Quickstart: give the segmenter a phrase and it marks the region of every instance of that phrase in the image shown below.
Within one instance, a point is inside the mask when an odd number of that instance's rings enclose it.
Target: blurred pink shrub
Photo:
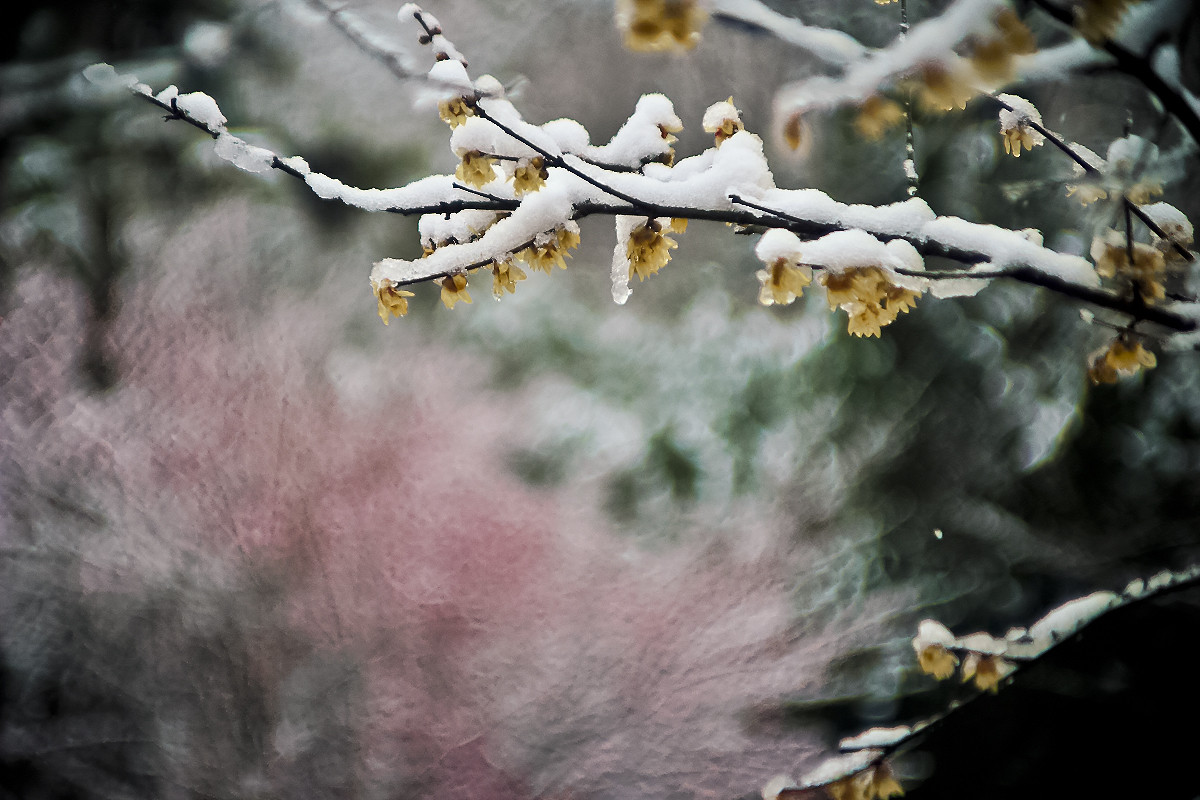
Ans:
[[[756,735],[745,725],[746,710],[818,684],[828,660],[878,633],[885,607],[850,609],[823,626],[794,619],[792,588],[811,553],[778,543],[749,558],[722,546],[673,546],[649,553],[616,536],[572,498],[522,486],[503,466],[504,433],[520,422],[519,410],[475,388],[484,371],[470,359],[435,346],[399,347],[373,355],[379,384],[373,401],[340,398],[327,374],[335,322],[301,318],[281,298],[251,309],[231,287],[210,288],[178,267],[170,278],[129,287],[110,337],[121,381],[104,396],[79,389],[75,371],[81,303],[70,285],[42,273],[19,280],[0,330],[0,374],[3,385],[2,641],[14,687],[57,680],[61,691],[111,692],[146,742],[108,772],[148,774],[162,797],[201,791],[215,796],[517,798],[727,797],[754,790],[777,772],[798,769],[818,751],[813,735]],[[3,750],[83,783],[96,767],[36,749],[58,730],[86,738],[87,725],[41,716],[23,705],[28,693],[10,692]]]

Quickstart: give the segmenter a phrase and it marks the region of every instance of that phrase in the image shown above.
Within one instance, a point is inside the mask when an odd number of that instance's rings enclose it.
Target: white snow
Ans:
[[[775,11],[757,0],[713,0],[711,8],[714,13],[742,21],[766,30],[782,41],[805,50],[830,64],[843,65],[863,57],[869,50],[849,35],[840,31],[806,25],[794,14],[786,16]]]
[[[1029,635],[1037,646],[1044,649],[1071,635],[1104,613],[1120,604],[1121,600],[1119,596],[1110,591],[1098,591],[1066,603],[1051,611],[1029,628]]]
[[[901,741],[912,734],[913,730],[910,726],[903,725],[892,727],[877,727],[869,729],[855,736],[842,739],[839,743],[839,749],[845,751],[858,750],[866,748],[880,748],[889,746]]]
[[[802,787],[822,786],[860,772],[882,757],[883,750],[868,748],[830,757],[802,777],[798,784]]]
[[[223,131],[215,142],[215,151],[218,156],[232,163],[239,168],[254,173],[270,172],[276,155],[270,150],[252,145],[239,138]]]
[[[177,96],[175,102],[177,108],[189,117],[207,127],[211,132],[222,132],[227,121],[226,117],[222,114],[218,105],[213,98],[202,92],[195,92]]]

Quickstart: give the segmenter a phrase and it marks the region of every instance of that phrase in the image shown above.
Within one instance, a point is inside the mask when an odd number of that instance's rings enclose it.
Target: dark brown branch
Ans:
[[[1106,40],[1097,46],[1113,57],[1117,69],[1129,75],[1140,82],[1159,99],[1164,109],[1178,120],[1194,142],[1200,144],[1200,117],[1182,94],[1164,80],[1151,66],[1148,55],[1138,55],[1113,40]],[[1062,24],[1073,27],[1074,19],[1071,11],[1047,0],[1033,0],[1034,4]]]

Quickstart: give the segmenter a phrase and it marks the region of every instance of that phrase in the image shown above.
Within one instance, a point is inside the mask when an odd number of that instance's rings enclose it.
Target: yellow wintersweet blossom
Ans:
[[[1021,155],[1022,148],[1032,151],[1033,147],[1042,144],[1043,139],[1031,128],[1025,125],[1017,125],[1002,132],[1005,152],[1017,157]]]
[[[872,140],[879,140],[888,129],[898,124],[904,120],[904,111],[899,104],[881,95],[876,94],[867,98],[863,103],[855,120],[854,124],[859,133],[866,138]]]
[[[939,62],[932,62],[921,68],[915,87],[918,101],[929,112],[947,112],[956,108],[965,109],[966,103],[979,92],[970,84],[970,71],[957,64],[952,66]]]
[[[634,51],[682,51],[691,49],[701,40],[700,31],[709,16],[697,0],[618,0],[616,10],[617,26],[623,30],[625,46]]]
[[[738,132],[744,130],[744,125],[740,118],[740,114],[734,105],[732,95],[727,101],[715,104],[706,112],[703,123],[703,128],[705,132],[714,134],[715,144],[718,148],[726,140]]]
[[[577,246],[580,241],[580,236],[576,231],[566,228],[561,228],[554,232],[554,237],[548,239],[540,244],[534,244],[515,253],[515,258],[525,262],[533,269],[550,274],[555,266],[565,270],[566,266],[564,256],[570,257],[569,250]]]
[[[460,272],[445,276],[440,282],[441,286],[441,300],[448,309],[453,309],[457,302],[473,303],[467,290],[467,277]]]
[[[513,174],[513,184],[514,194],[520,196],[530,192],[538,191],[543,187],[548,176],[548,171],[545,166],[544,159],[540,156],[536,156],[527,163],[517,166]]]
[[[456,128],[464,123],[467,118],[474,115],[474,110],[465,98],[459,97],[455,99],[439,101],[438,108],[440,118],[452,128]]]
[[[1066,187],[1068,197],[1075,196],[1083,206],[1087,206],[1096,201],[1107,199],[1108,195],[1107,191],[1100,185],[1092,183],[1085,183],[1083,184],[1071,184]]]
[[[849,313],[848,330],[851,334],[862,337],[881,336],[881,328],[893,322],[900,313],[906,313],[913,308],[920,293],[891,283],[882,269],[874,266],[851,268],[835,273],[825,271],[819,278],[819,282],[825,287],[830,309],[841,308]]]
[[[668,228],[672,233],[684,233],[687,229],[689,220],[686,218],[671,218]],[[1188,239],[1189,244],[1192,239]]]
[[[972,652],[968,655],[963,664],[962,673],[963,682],[973,680],[977,688],[982,691],[998,692],[1000,682],[1015,669],[1012,663],[999,656]]]
[[[1013,56],[1030,54],[1036,51],[1036,40],[1032,32],[1011,9],[1002,8],[993,19],[995,30],[994,35],[978,40],[973,44],[969,60],[976,75],[986,83],[996,86],[1010,81],[1014,75]]]
[[[824,786],[826,794],[833,800],[872,800],[871,787],[871,779],[868,771],[864,771],[845,777]]]
[[[412,292],[398,289],[390,279],[383,279],[379,281],[372,280],[371,285],[378,302],[378,313],[384,324],[388,326],[391,316],[401,317],[406,315],[408,310],[408,302],[407,298],[415,296]]]
[[[758,300],[760,304],[767,306],[774,304],[787,305],[802,295],[803,288],[811,283],[811,277],[803,268],[792,263],[787,258],[779,258],[766,268],[755,273],[761,284]]]
[[[468,151],[462,155],[462,159],[455,172],[455,176],[464,183],[477,188],[481,188],[490,182],[495,178],[494,166],[496,162],[496,158],[477,151]]]
[[[640,281],[656,273],[670,261],[670,250],[677,247],[677,242],[662,233],[662,227],[657,221],[652,219],[634,229],[627,244],[627,257],[630,262],[629,275],[630,280],[636,274]]]
[[[1150,202],[1150,199],[1155,196],[1161,196],[1163,193],[1163,188],[1160,182],[1152,180],[1144,180],[1136,183],[1125,192],[1125,196],[1129,201],[1139,205],[1144,205]]]
[[[515,293],[515,283],[526,279],[526,273],[517,266],[511,259],[494,262],[492,267],[493,277],[493,295],[499,300],[505,292]]]
[[[884,761],[873,768],[871,779],[871,793],[873,797],[882,800],[886,800],[904,795],[904,791],[901,785],[895,778],[889,765]]]
[[[1129,5],[1139,0],[1082,0],[1075,8],[1075,28],[1086,40],[1093,44],[1099,44],[1113,36],[1116,32],[1121,20]]]
[[[918,663],[921,671],[934,677],[938,680],[945,680],[953,675],[959,662],[958,658],[941,644],[927,644],[918,653]]]
[[[803,120],[802,114],[798,111],[789,115],[784,124],[782,131],[784,140],[788,147],[793,150],[798,150],[804,142],[806,138],[807,128]]]
[[[1093,356],[1089,365],[1088,375],[1093,384],[1115,384],[1120,378],[1133,376],[1143,368],[1150,369],[1155,367],[1157,363],[1155,355],[1146,349],[1141,342],[1131,342],[1127,336],[1122,335],[1113,341],[1108,347]]]
[[[1166,264],[1164,252],[1153,245],[1137,242],[1130,248],[1127,244],[1125,235],[1109,228],[1105,233],[1094,238],[1090,250],[1090,254],[1096,266],[1097,274],[1105,278],[1122,277],[1128,279],[1137,290],[1145,302],[1152,303],[1165,297],[1165,280]],[[1131,263],[1130,258],[1131,250],[1133,258]]]

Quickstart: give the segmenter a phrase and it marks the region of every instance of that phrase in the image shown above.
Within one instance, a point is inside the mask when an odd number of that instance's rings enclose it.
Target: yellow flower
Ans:
[[[520,196],[530,192],[537,191],[544,186],[549,174],[544,164],[544,159],[540,156],[532,158],[527,164],[519,165],[513,172],[513,184],[514,194]]]
[[[669,230],[674,233],[684,233],[687,229],[689,220],[686,218],[672,218],[669,226]],[[1189,244],[1192,239],[1188,239]]]
[[[826,289],[827,299],[831,309],[841,308],[847,311],[849,317],[848,330],[851,334],[862,337],[881,336],[881,328],[893,322],[900,313],[906,313],[914,307],[919,292],[892,284],[883,270],[874,266],[850,268],[838,273],[824,272],[818,280]]]
[[[832,800],[872,800],[870,775],[864,771],[846,777],[825,785],[825,791]]]
[[[440,101],[438,105],[439,115],[441,119],[449,124],[452,129],[464,124],[467,118],[474,115],[474,111],[471,105],[462,97]]]
[[[579,232],[576,230],[564,227],[556,230],[556,239],[558,247],[565,252],[578,246],[581,240]],[[568,257],[571,254],[567,253]]]
[[[1036,52],[1036,41],[1031,31],[1011,9],[1003,8],[994,17],[995,30],[993,35],[976,41],[971,49],[970,62],[977,76],[986,83],[997,85],[1007,82],[1013,77],[1013,56]]]
[[[952,676],[959,662],[958,658],[941,644],[928,644],[921,649],[918,654],[918,661],[921,671],[934,677],[938,680],[943,680]]]
[[[779,258],[765,269],[758,271],[756,274],[761,284],[758,300],[760,304],[769,306],[773,304],[788,305],[801,295],[804,287],[811,283],[811,278],[801,267],[793,265],[785,258]]]
[[[1150,369],[1155,367],[1157,362],[1154,354],[1146,349],[1140,341],[1133,343],[1125,336],[1120,336],[1111,343],[1107,349],[1101,351],[1092,357],[1088,372],[1089,377],[1094,384],[1109,383],[1116,383],[1120,378],[1133,376],[1143,368]]]
[[[933,62],[925,65],[921,70],[916,86],[918,100],[928,112],[946,112],[956,108],[965,109],[967,102],[978,93],[968,82],[967,71],[958,66],[951,67],[939,62]]]
[[[1106,190],[1098,184],[1087,183],[1083,184],[1067,185],[1067,197],[1076,196],[1082,206],[1087,206],[1096,201],[1107,199],[1108,195]]]
[[[963,663],[962,676],[963,681],[973,680],[977,688],[982,691],[998,692],[999,684],[1014,668],[1010,662],[996,655],[982,654],[971,652]]]
[[[1162,250],[1152,245],[1136,242],[1132,246],[1133,262],[1129,258],[1130,251],[1123,233],[1110,229],[1095,238],[1091,244],[1090,254],[1096,266],[1097,274],[1105,278],[1120,277],[1127,278],[1140,294],[1145,302],[1150,303],[1165,298],[1165,288],[1163,284],[1166,268],[1165,256]]]
[[[618,27],[622,29],[626,47],[638,51],[681,51],[693,48],[700,41],[700,31],[707,19],[707,14],[696,0],[618,0],[616,15]]]
[[[855,126],[860,134],[866,138],[873,140],[878,140],[882,137],[886,130],[904,120],[904,112],[899,104],[881,95],[876,94],[869,97],[864,101],[854,122]]]
[[[1118,28],[1121,19],[1130,4],[1139,0],[1083,0],[1083,2],[1075,6],[1075,27],[1086,40],[1093,44],[1099,44],[1113,36]]]
[[[740,118],[740,114],[733,104],[732,95],[727,101],[710,106],[704,116],[702,124],[704,131],[715,135],[715,145],[719,147],[724,141],[740,131],[744,130],[744,125]]]
[[[408,303],[407,298],[414,296],[414,293],[404,290],[397,289],[394,283],[388,279],[383,279],[379,281],[370,281],[378,302],[378,313],[384,324],[388,326],[391,316],[401,317],[406,315],[408,310]]]
[[[1042,139],[1035,130],[1024,125],[1019,125],[1003,132],[1005,152],[1010,153],[1015,157],[1019,157],[1023,148],[1031,151],[1035,145],[1042,145]]]
[[[445,276],[440,282],[441,286],[441,300],[448,309],[453,309],[456,303],[463,302],[470,304],[472,301],[467,291],[467,277],[460,272]]]
[[[785,142],[790,149],[794,150],[798,150],[803,143],[806,137],[806,129],[800,112],[793,112],[786,120],[782,131]]]
[[[895,778],[889,765],[884,760],[873,769],[871,779],[871,794],[880,800],[886,800],[904,795],[904,791],[901,785]]]
[[[670,250],[677,247],[677,243],[662,233],[661,225],[655,220],[650,221],[634,229],[627,244],[627,255],[630,262],[629,275],[630,280],[636,274],[640,281],[656,273],[670,261]]]
[[[505,292],[515,293],[515,283],[526,279],[526,273],[518,267],[510,260],[498,261],[493,263],[493,295],[499,300]]]
[[[467,185],[481,188],[495,178],[494,166],[496,161],[492,156],[484,154],[478,151],[468,151],[462,155],[462,159],[456,170],[455,174],[458,179]]]
[[[1149,203],[1152,196],[1159,196],[1163,194],[1163,188],[1160,182],[1152,180],[1143,180],[1130,187],[1125,193],[1125,197],[1132,202],[1138,205],[1143,205]]]

